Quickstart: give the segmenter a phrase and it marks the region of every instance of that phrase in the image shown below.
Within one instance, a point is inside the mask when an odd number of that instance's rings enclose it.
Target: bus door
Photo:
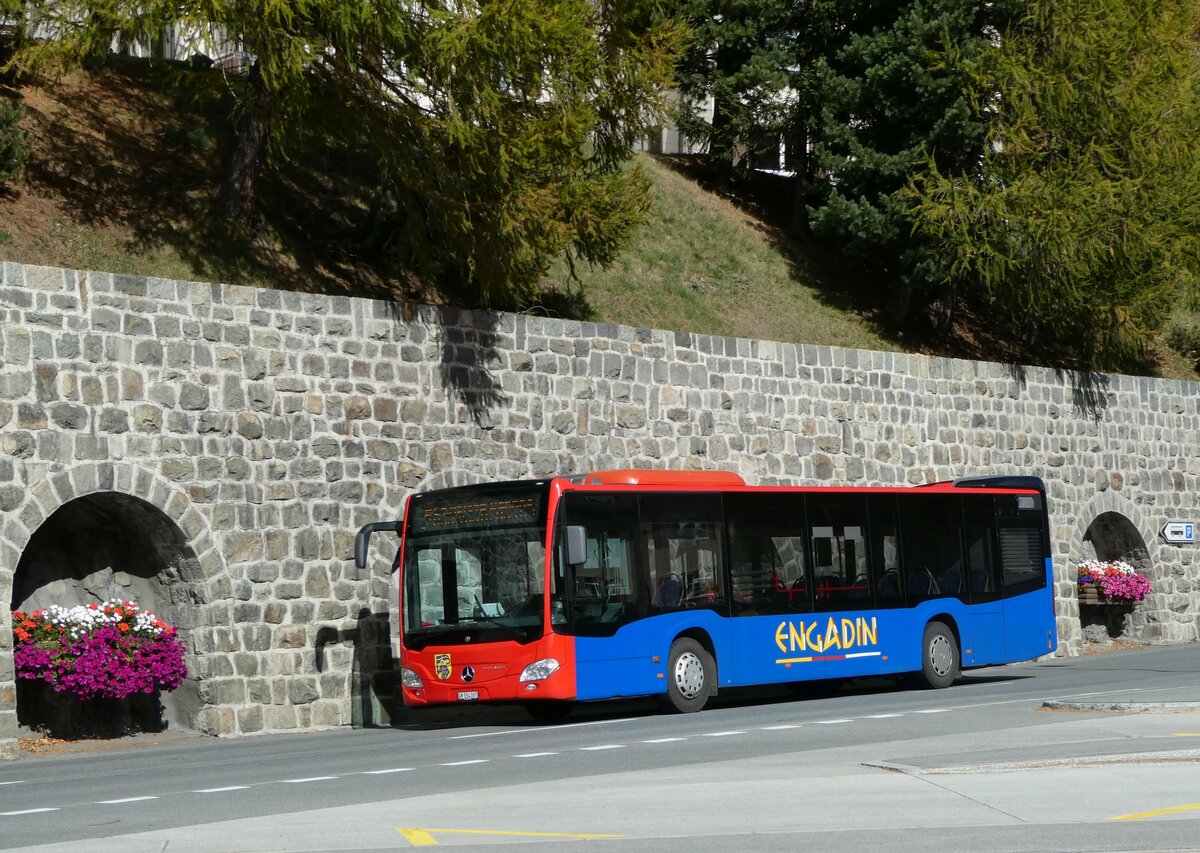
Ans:
[[[824,630],[813,607],[813,578],[804,537],[804,504],[802,494],[737,494],[726,495],[726,515],[729,546],[730,584],[730,645],[737,684],[775,683],[825,678],[826,664],[821,651]]]
[[[1001,597],[1000,560],[996,552],[995,522],[996,518],[994,497],[963,495],[964,543],[967,570],[963,578],[964,588],[970,605],[970,615],[963,629],[963,665],[974,666],[1001,663],[1009,659],[1006,651],[1004,607]]]
[[[1056,629],[1052,597],[1045,594],[1048,574],[1045,541],[1045,513],[1040,495],[1005,495],[996,497],[997,520],[1003,601],[1006,653],[1008,660],[1028,660],[1054,651]]]

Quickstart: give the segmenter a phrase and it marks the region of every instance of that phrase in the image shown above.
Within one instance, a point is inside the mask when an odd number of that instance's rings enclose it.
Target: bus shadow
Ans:
[[[407,731],[437,731],[486,727],[535,729],[624,718],[657,716],[664,713],[656,699],[644,697],[579,704],[562,720],[548,721],[534,719],[521,705],[495,705],[489,704],[438,706],[427,708],[403,708],[397,714],[391,728]],[[911,676],[876,676],[841,680],[810,681],[762,686],[722,689],[705,709],[732,709],[857,696],[935,692],[914,687]],[[945,691],[953,693],[964,687],[1020,681],[1034,677],[1030,674],[1014,673],[1006,674],[991,673],[984,675],[965,674]]]

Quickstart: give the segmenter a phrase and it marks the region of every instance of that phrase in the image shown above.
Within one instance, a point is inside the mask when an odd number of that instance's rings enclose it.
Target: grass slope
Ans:
[[[103,74],[72,74],[51,83],[28,83],[15,90],[0,88],[0,97],[16,97],[24,104],[34,152],[22,183],[0,191],[0,258],[24,263],[182,279],[213,280],[271,288],[439,301],[439,296],[382,278],[355,240],[361,234],[366,210],[343,163],[288,163],[260,180],[262,219],[251,238],[223,231],[209,214],[232,105],[223,78],[116,60]],[[1012,343],[992,336],[987,319],[964,311],[952,340],[926,340],[903,337],[879,322],[870,283],[850,280],[816,248],[793,240],[769,218],[703,188],[679,162],[640,156],[636,159],[653,178],[654,212],[609,270],[579,268],[573,281],[564,263],[555,264],[544,279],[544,301],[527,309],[532,313],[717,335],[873,349],[914,351],[970,358],[1027,363],[1034,360]],[[1200,352],[1200,333],[1193,330],[1173,342],[1179,351],[1197,350],[1192,360],[1163,345],[1159,373],[1176,378],[1197,378],[1191,364]]]

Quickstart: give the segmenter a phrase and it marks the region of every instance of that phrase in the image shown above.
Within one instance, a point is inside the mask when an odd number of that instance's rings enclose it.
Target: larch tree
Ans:
[[[1196,300],[1200,255],[1200,95],[1200,4],[1192,0],[1034,0],[1010,26],[997,33],[995,47],[984,56],[975,77],[976,113],[987,118],[993,130],[980,168],[967,177],[934,165],[913,180],[910,197],[919,233],[943,254],[944,280],[983,288],[1031,343],[1063,353],[1072,365],[1084,369],[1117,369],[1143,362],[1149,337],[1161,326],[1174,304]]]
[[[649,210],[648,179],[637,167],[629,168],[630,142],[662,110],[684,29],[660,10],[658,0],[371,0],[61,0],[29,13],[52,39],[22,46],[14,62],[23,67],[80,64],[117,34],[143,34],[147,41],[168,25],[209,35],[210,42],[233,44],[249,58],[249,72],[233,82],[238,98],[233,137],[216,197],[219,216],[245,222],[256,211],[256,176],[270,158],[290,156],[299,141],[321,134],[375,176],[374,224],[395,275],[424,282],[479,305],[517,305],[536,288],[538,278],[556,254],[601,265],[612,260],[622,240]],[[20,0],[0,0],[1,10]]]

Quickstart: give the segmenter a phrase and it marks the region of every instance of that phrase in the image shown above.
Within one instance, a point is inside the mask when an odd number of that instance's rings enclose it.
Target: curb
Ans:
[[[1194,702],[1077,702],[1045,701],[1041,707],[1048,710],[1073,711],[1113,711],[1135,713],[1157,713],[1161,714],[1182,713],[1200,713],[1200,703]]]

